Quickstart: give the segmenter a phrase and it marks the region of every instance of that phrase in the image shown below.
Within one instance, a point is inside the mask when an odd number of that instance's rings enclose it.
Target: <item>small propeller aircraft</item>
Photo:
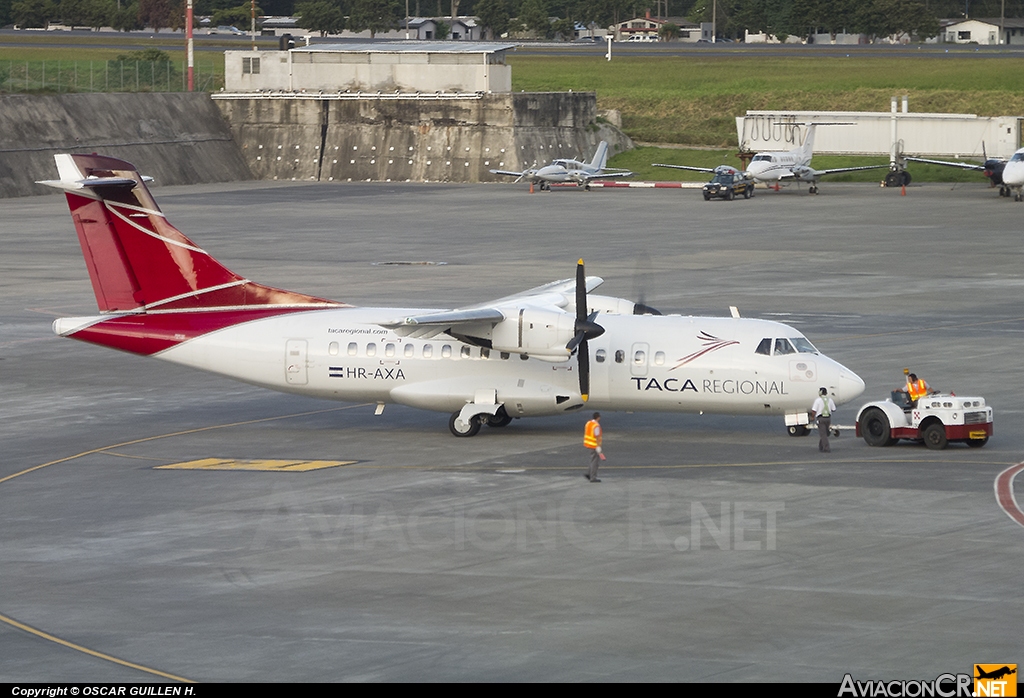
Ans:
[[[102,155],[60,154],[56,158],[59,179],[40,183],[64,189],[101,314],[57,319],[52,327],[57,335],[176,363],[275,390],[334,400],[377,403],[379,415],[388,402],[450,413],[449,428],[455,436],[475,436],[483,424],[503,428],[515,418],[564,414],[589,405],[603,409],[805,416],[820,387],[825,386],[839,404],[861,395],[865,384],[854,372],[820,353],[796,328],[758,319],[664,316],[640,303],[591,293],[603,280],[586,276],[580,259],[575,276],[489,302],[451,310],[412,308],[362,308],[259,284],[233,273],[167,222],[133,164]]]
[[[964,170],[981,172],[990,182],[993,187],[999,187],[999,196],[1008,198],[1011,194],[1011,185],[1004,180],[1004,171],[1008,164],[1007,159],[995,157],[988,158],[983,148],[984,164],[939,160],[907,156],[903,159],[910,161],[959,168]],[[1020,200],[1020,187],[1017,185],[1018,194],[1015,200]],[[1013,157],[1017,157],[1022,152],[1018,150]]]
[[[803,143],[797,148],[782,152],[767,151],[755,154],[744,175],[762,183],[792,180],[809,184],[808,193],[818,194],[818,183],[823,176],[854,171],[888,168],[887,164],[817,170],[810,166],[816,125],[833,125],[822,123],[806,123],[807,131]],[[654,166],[714,173],[716,169],[687,166],[651,163]]]
[[[601,141],[592,160],[588,163],[570,159],[555,159],[548,165],[519,172],[490,169],[491,174],[496,174],[516,177],[515,183],[524,180],[539,184],[542,190],[549,189],[551,183],[574,183],[589,190],[589,184],[592,180],[633,176],[632,172],[622,169],[606,169],[608,154],[608,142]]]

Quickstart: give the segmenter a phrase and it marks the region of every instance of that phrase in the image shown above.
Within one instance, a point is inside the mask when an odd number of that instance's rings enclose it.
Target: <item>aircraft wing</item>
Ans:
[[[633,176],[634,172],[626,170],[622,170],[620,171],[616,171],[604,172],[596,174],[590,174],[586,175],[587,180],[598,179],[603,179],[625,177]]]
[[[818,170],[808,167],[794,167],[788,172],[782,174],[778,179],[783,180],[794,178],[801,181],[810,182],[816,182],[820,177],[833,174],[856,171],[876,169],[887,169],[889,165],[885,164],[883,165],[861,166],[853,167]]]
[[[522,292],[477,305],[464,308],[403,318],[381,324],[381,326],[396,330],[399,335],[426,338],[454,329],[485,325],[493,326],[518,310],[521,306],[544,307],[561,310],[575,302],[575,279],[567,279],[539,286]],[[585,283],[588,293],[604,282],[600,277],[588,276]]]
[[[674,165],[670,164],[652,163],[653,166],[677,169],[710,173],[715,172],[715,168],[707,168],[691,166]]]
[[[822,170],[816,170],[814,171],[817,176],[821,176],[846,172],[888,168],[889,164],[880,164],[882,165],[862,166],[842,168],[837,168]]]
[[[518,172],[492,169],[489,173],[510,176],[521,177],[527,174],[529,171]]]
[[[905,159],[910,161],[961,168],[967,170],[984,172],[986,168],[983,165],[959,162],[945,161],[914,157],[906,157]]]

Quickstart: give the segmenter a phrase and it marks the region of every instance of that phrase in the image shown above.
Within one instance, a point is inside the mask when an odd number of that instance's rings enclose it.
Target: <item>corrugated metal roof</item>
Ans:
[[[388,41],[390,42],[370,43],[318,44],[291,49],[295,52],[334,52],[357,53],[494,53],[515,48],[516,44],[498,44],[491,42],[451,41],[453,42],[431,41]]]

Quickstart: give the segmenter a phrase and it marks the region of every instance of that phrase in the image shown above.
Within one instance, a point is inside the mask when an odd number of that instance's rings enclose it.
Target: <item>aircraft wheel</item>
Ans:
[[[860,418],[860,431],[866,443],[870,446],[882,447],[893,445],[896,441],[891,435],[891,430],[887,416],[881,409],[874,407],[865,411]]]
[[[470,419],[470,425],[468,429],[464,431],[460,430],[458,419],[460,412],[454,412],[449,421],[449,427],[452,434],[457,437],[470,437],[475,436],[480,430],[481,426],[480,417],[475,416]]]
[[[901,177],[899,172],[891,171],[886,174],[884,181],[885,187],[896,187],[900,186]]]
[[[504,407],[500,407],[495,415],[488,415],[486,418],[486,422],[487,426],[495,428],[504,427],[511,423],[513,418],[508,415]]]
[[[911,175],[908,171],[904,170],[901,174],[902,174],[901,180],[903,186],[909,185],[912,179]]]
[[[937,422],[934,422],[924,429],[922,433],[922,438],[925,444],[929,449],[936,450],[941,450],[946,448],[948,442],[943,425]]]
[[[818,192],[818,190],[816,186],[812,185],[809,189],[809,193],[815,196]]]
[[[968,439],[966,442],[969,447],[976,448],[980,448],[986,445],[989,437],[985,436],[984,438],[976,439]]]
[[[810,428],[805,425],[792,425],[787,427],[787,431],[790,436],[795,437],[807,436],[810,432]]]

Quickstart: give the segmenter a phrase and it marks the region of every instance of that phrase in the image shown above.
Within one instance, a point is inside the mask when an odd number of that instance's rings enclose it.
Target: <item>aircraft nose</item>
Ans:
[[[844,367],[840,367],[839,377],[838,375],[837,396],[839,401],[843,403],[851,401],[863,393],[865,389],[865,383],[857,374]]]

